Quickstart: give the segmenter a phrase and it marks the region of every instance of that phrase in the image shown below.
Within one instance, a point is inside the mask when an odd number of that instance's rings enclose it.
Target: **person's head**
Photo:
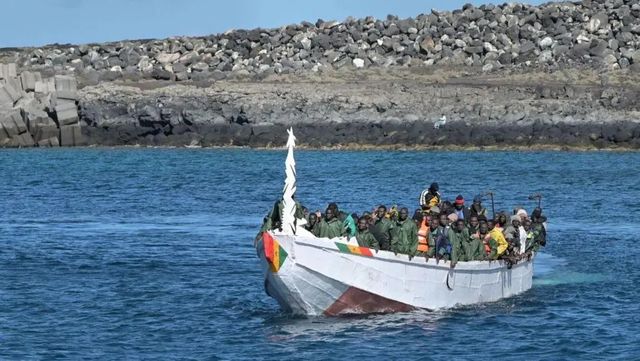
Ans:
[[[456,221],[457,223],[458,217],[456,213],[452,213],[447,216],[448,222],[450,225],[454,225]]]
[[[511,223],[513,227],[518,228],[520,227],[521,223],[520,217],[516,215],[515,215],[511,217]]]
[[[481,222],[479,225],[479,233],[483,235],[488,233],[489,229],[489,225],[488,222]]]
[[[525,219],[523,223],[523,226],[526,231],[529,231],[531,229],[532,225],[532,224],[531,220],[527,219]]]
[[[439,191],[439,187],[438,183],[434,182],[430,185],[430,186],[428,190],[432,195],[434,195]]]
[[[497,223],[502,227],[507,224],[507,217],[504,213],[500,213],[499,215],[496,223]]]
[[[382,205],[380,205],[377,209],[376,216],[380,219],[384,218],[386,216],[386,212],[387,210],[386,206]]]
[[[416,209],[414,212],[413,217],[412,217],[414,221],[419,222],[421,222],[423,218],[424,217],[421,209]]]
[[[368,229],[368,224],[367,220],[364,216],[359,219],[358,218],[358,222],[357,226],[359,231],[363,231]]]
[[[542,215],[542,209],[538,207],[536,207],[533,211],[531,215],[531,218],[534,222],[538,221],[538,217],[539,219]]]
[[[474,228],[477,229],[477,228],[479,224],[479,220],[477,216],[470,216],[469,220],[469,224]]]
[[[489,230],[493,230],[495,226],[495,222],[492,218],[492,220],[487,220],[486,224],[487,224]]]
[[[408,209],[405,207],[404,207],[400,209],[399,214],[398,216],[400,221],[405,221],[408,217]]]
[[[327,221],[332,220],[335,216],[334,210],[331,208],[327,208],[325,212],[325,218]]]
[[[463,231],[465,227],[465,221],[460,219],[455,222],[455,229],[457,232],[461,232]]]
[[[443,227],[447,226],[448,222],[448,219],[447,215],[443,213],[439,215],[439,223],[438,225]]]
[[[455,200],[454,205],[454,206],[456,210],[462,210],[464,207],[465,203],[464,199],[462,195],[458,195]]]
[[[451,202],[447,200],[443,202],[442,203],[442,209],[441,207],[442,212],[449,213],[453,211],[453,206]]]
[[[479,207],[477,208],[481,207],[482,200],[482,196],[480,195],[476,195],[473,199],[473,205]]]
[[[311,227],[317,223],[317,215],[314,213],[310,213],[308,216],[308,222]]]
[[[332,209],[334,215],[337,215],[339,211],[339,209],[337,203],[333,202],[331,202],[330,204],[329,202],[328,208]]]
[[[487,218],[485,215],[479,215],[478,217],[478,221],[481,222],[487,222],[488,219]]]
[[[432,216],[430,215],[425,215],[424,217],[425,223],[428,227],[431,224],[432,220]]]

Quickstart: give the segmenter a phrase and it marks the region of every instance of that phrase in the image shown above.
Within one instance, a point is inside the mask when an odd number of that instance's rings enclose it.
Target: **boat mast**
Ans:
[[[296,178],[295,161],[293,153],[296,139],[293,133],[293,128],[287,129],[288,135],[289,133],[287,144],[288,152],[285,164],[285,171],[286,177],[283,191],[282,224],[282,229],[285,234],[295,235],[296,231],[296,219],[295,215],[296,209],[296,204],[294,198],[296,190]]]

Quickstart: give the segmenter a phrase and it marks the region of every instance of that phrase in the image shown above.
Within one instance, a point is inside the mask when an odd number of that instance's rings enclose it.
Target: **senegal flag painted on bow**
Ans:
[[[278,271],[284,263],[287,257],[287,253],[280,245],[278,241],[271,236],[268,232],[263,232],[263,244],[264,248],[265,256],[273,273]]]

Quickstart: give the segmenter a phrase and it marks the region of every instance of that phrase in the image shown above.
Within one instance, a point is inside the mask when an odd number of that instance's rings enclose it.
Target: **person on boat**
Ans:
[[[414,256],[416,252],[418,244],[418,230],[415,223],[408,218],[408,209],[403,206],[398,213],[398,217],[395,222],[391,236],[391,251],[398,253],[407,254],[411,256]]]
[[[497,241],[494,239],[489,231],[490,224],[487,222],[481,222],[479,226],[479,230],[476,238],[480,243],[481,241],[484,248],[484,253],[481,258],[474,260],[496,260],[498,257],[498,249],[499,245]]]
[[[414,212],[412,219],[418,228],[419,228],[425,215],[423,213],[421,209],[416,209]]]
[[[367,220],[365,217],[361,217],[358,221],[358,231],[356,237],[359,246],[364,247],[375,249],[376,251],[380,250],[380,246],[377,240],[369,230],[369,225]]]
[[[473,215],[469,217],[468,222],[469,233],[472,234],[474,234],[478,232],[479,225],[479,221],[478,216]]]
[[[487,223],[492,240],[493,238],[497,242],[498,246],[497,251],[497,257],[502,256],[507,250],[509,245],[504,236],[502,228],[500,228],[499,224],[493,220],[489,220]]]
[[[463,244],[468,242],[467,241],[471,238],[465,225],[465,221],[462,219],[457,219],[448,230],[448,239],[451,245],[451,268],[454,268],[459,261],[467,261],[465,251]]]
[[[392,221],[386,218],[387,210],[386,206],[380,205],[377,210],[372,216],[374,223],[371,231],[378,241],[380,245],[380,250],[390,250],[391,240],[391,236],[394,226]]]
[[[512,215],[510,219],[511,219],[511,223],[505,227],[503,232],[505,238],[509,244],[509,249],[512,251],[519,251],[520,247],[520,228],[521,226],[520,221],[520,217],[516,215]]]
[[[426,189],[421,193],[420,198],[420,205],[423,210],[429,210],[435,206],[439,206],[441,201],[441,196],[439,192],[439,187],[438,183],[434,182]]]
[[[454,211],[456,215],[457,215],[459,220],[464,220],[462,221],[468,222],[470,217],[470,210],[466,207],[465,206],[465,201],[462,195],[458,195],[455,200],[454,205]]]
[[[472,206],[469,208],[470,216],[476,215],[474,216],[484,216],[486,217],[487,210],[482,205],[482,196],[480,195],[476,195],[473,200]]]
[[[531,215],[531,230],[533,239],[531,245],[528,247],[527,251],[537,252],[542,245],[542,247],[546,246],[546,217],[542,215],[542,210],[539,208],[535,208]]]
[[[462,244],[465,255],[465,261],[472,261],[485,260],[486,256],[483,239],[481,238],[479,230],[479,223],[478,228],[473,232],[471,232],[471,228],[468,228],[469,236]]]
[[[309,213],[307,220],[307,224],[303,227],[307,230],[315,235],[317,233],[317,229],[319,224],[318,219],[318,217],[316,213]]]
[[[327,208],[324,219],[321,220],[318,226],[316,236],[322,238],[333,238],[340,237],[345,235],[343,224],[340,220],[336,217],[332,208]]]
[[[418,255],[426,256],[429,250],[429,236],[430,230],[429,225],[431,221],[431,215],[424,215],[419,225],[418,230],[418,243],[416,251]]]
[[[451,245],[447,237],[448,231],[448,218],[446,214],[440,214],[438,218],[433,220],[431,228],[430,237],[428,257],[432,257],[435,256],[437,262],[441,259],[448,260],[451,253]]]

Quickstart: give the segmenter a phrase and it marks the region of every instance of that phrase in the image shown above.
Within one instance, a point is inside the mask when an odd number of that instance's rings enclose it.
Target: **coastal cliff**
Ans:
[[[303,145],[311,147],[390,147],[411,148],[454,147],[538,147],[640,149],[640,5],[636,1],[609,0],[549,3],[539,6],[517,4],[469,6],[450,12],[435,11],[404,20],[391,16],[384,20],[370,18],[309,22],[272,29],[235,30],[213,36],[131,41],[100,44],[66,45],[0,50],[0,62],[6,64],[0,74],[0,146],[110,145],[211,146],[279,146],[284,144],[285,127],[294,126]]]

